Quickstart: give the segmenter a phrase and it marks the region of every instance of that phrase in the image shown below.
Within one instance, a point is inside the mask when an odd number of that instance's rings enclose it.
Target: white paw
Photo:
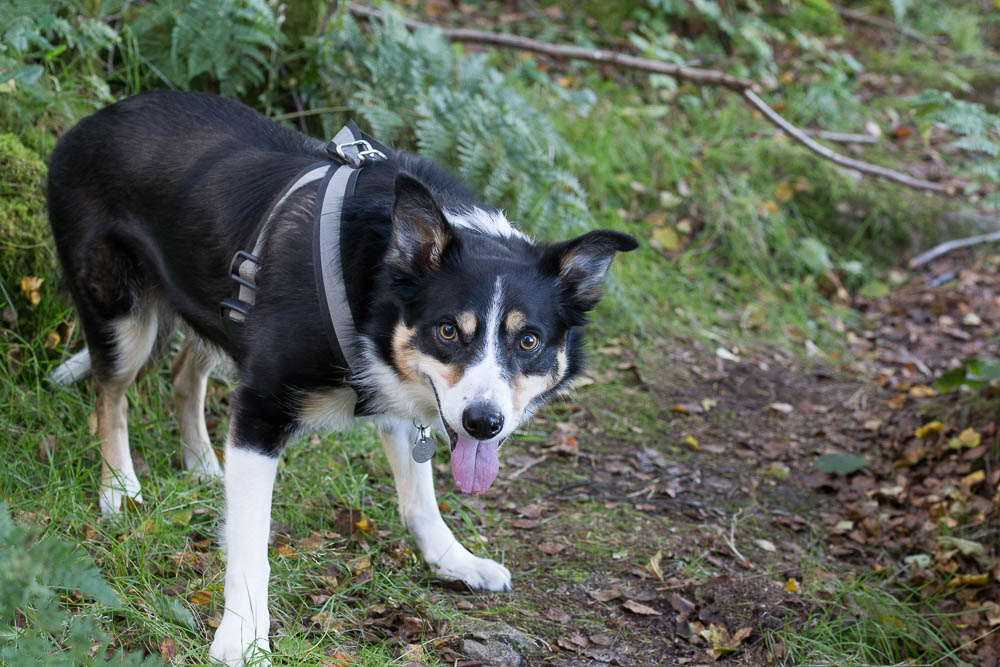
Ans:
[[[270,652],[266,629],[258,630],[235,614],[227,611],[225,612],[215,635],[209,651],[209,656],[213,661],[232,666],[250,666],[267,667],[271,664],[267,656]]]
[[[454,549],[437,563],[433,568],[436,574],[448,580],[461,580],[472,589],[476,590],[499,591],[511,591],[512,583],[511,573],[506,566],[489,559],[476,557],[459,545],[455,545],[460,550]]]
[[[121,513],[126,508],[126,498],[131,498],[135,503],[142,504],[143,501],[138,480],[134,478],[127,478],[119,477],[114,481],[112,486],[102,484],[99,497],[99,505],[103,516],[109,517]]]

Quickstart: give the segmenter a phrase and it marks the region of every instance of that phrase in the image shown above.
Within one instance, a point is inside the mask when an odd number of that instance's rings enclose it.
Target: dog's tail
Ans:
[[[91,372],[91,360],[89,350],[85,348],[51,371],[47,377],[50,382],[57,385],[68,385],[82,380],[89,376]]]

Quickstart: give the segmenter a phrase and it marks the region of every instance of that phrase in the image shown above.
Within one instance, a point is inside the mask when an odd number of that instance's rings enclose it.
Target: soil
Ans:
[[[722,352],[698,342],[618,340],[595,351],[594,384],[536,418],[525,439],[507,446],[498,484],[476,503],[505,510],[500,522],[480,529],[515,572],[515,591],[507,596],[449,593],[486,618],[499,619],[538,641],[541,649],[519,653],[523,664],[782,664],[785,647],[765,631],[800,626],[824,597],[824,580],[876,575],[885,587],[922,586],[923,595],[939,594],[938,611],[963,613],[947,632],[956,645],[969,642],[958,655],[973,664],[996,665],[1000,649],[997,633],[984,635],[1000,624],[997,550],[1000,455],[992,389],[939,393],[932,388],[934,378],[967,358],[994,356],[1000,323],[996,260],[955,254],[910,275],[893,274],[902,284],[881,298],[854,297],[847,303],[857,315],[855,325],[845,327],[852,354],[840,360],[802,341],[815,358],[772,350]],[[868,462],[844,476],[819,471],[816,460],[831,452],[857,454]],[[916,554],[926,555],[925,568],[904,559]],[[445,659],[467,660],[458,645]]]

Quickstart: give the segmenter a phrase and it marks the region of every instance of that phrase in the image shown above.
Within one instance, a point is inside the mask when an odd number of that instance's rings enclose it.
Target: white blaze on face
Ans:
[[[499,471],[498,446],[516,427],[519,421],[514,412],[512,388],[504,376],[501,363],[502,345],[499,341],[503,291],[502,280],[497,278],[492,299],[483,326],[483,356],[475,363],[466,369],[459,380],[448,388],[438,387],[442,417],[446,424],[457,436],[451,459],[453,475],[459,488],[464,492],[481,493],[489,488]],[[463,425],[463,414],[472,403],[489,403],[503,415],[504,426],[497,435],[487,441],[479,441],[466,431]]]

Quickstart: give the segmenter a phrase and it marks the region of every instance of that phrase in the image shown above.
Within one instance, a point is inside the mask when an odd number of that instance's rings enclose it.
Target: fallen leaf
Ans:
[[[60,335],[56,332],[48,332],[43,343],[43,349],[53,349],[58,346],[61,341]]]
[[[646,567],[646,569],[659,579],[663,580],[663,574],[660,565],[661,560],[663,555],[662,550],[658,550],[650,560]]]
[[[605,603],[618,598],[622,596],[622,593],[620,589],[612,587],[613,588],[603,589],[592,591],[588,591],[588,595],[595,600],[601,602]]]
[[[684,438],[684,443],[690,446],[693,450],[698,451],[702,449],[697,439],[692,436],[688,436]]]
[[[940,433],[943,428],[943,422],[936,420],[917,428],[914,432],[914,436],[918,438],[923,438],[932,433]]]
[[[891,398],[887,400],[887,404],[891,409],[895,409],[897,410],[903,407],[906,402],[908,397],[907,393],[903,392],[895,395]]]
[[[969,427],[964,430],[956,437],[949,441],[948,445],[950,449],[974,448],[980,445],[983,437],[973,428]]]
[[[909,389],[909,395],[915,398],[928,398],[937,395],[934,389],[926,385],[915,385]]]
[[[614,639],[609,635],[601,633],[589,635],[589,640],[596,645],[601,646],[607,647],[612,645]]]
[[[551,608],[545,615],[546,618],[552,621],[562,624],[568,623],[571,619],[570,615],[562,610],[555,608]]]
[[[174,639],[170,637],[166,637],[160,642],[159,649],[160,655],[164,660],[171,661],[175,658],[177,654],[176,645]]]
[[[667,226],[655,228],[651,235],[651,245],[655,248],[668,251],[676,251],[680,249],[681,245],[681,241],[680,237],[674,229]]]
[[[816,462],[816,467],[822,472],[844,476],[849,475],[862,469],[870,465],[866,458],[852,454],[846,453],[836,452],[822,455]]]
[[[373,524],[368,518],[363,516],[362,518],[354,523],[354,525],[359,531],[367,533],[373,531]]]
[[[946,549],[953,548],[957,549],[964,555],[975,559],[975,560],[984,562],[988,561],[984,547],[981,543],[970,540],[949,536],[942,535],[937,537],[937,543],[939,547]]]
[[[661,615],[661,613],[655,609],[633,600],[628,600],[623,603],[624,608],[638,615],[655,616]]]
[[[949,587],[970,586],[985,586],[989,580],[989,573],[973,574],[961,574],[954,577],[948,582]]]
[[[566,548],[564,544],[559,543],[548,540],[545,540],[538,545],[539,550],[549,555],[555,555],[562,551]]]
[[[961,478],[961,485],[967,487],[971,487],[985,480],[985,471],[979,470],[971,473]]]
[[[207,589],[203,589],[195,592],[189,597],[189,601],[193,604],[199,606],[204,606],[210,604],[213,598],[213,592]]]
[[[795,578],[789,578],[785,584],[783,588],[787,591],[792,592],[798,592],[800,588],[799,584]]]
[[[357,557],[348,562],[347,565],[352,573],[356,575],[367,570],[371,569],[371,560],[370,555],[365,554]]]
[[[168,522],[180,526],[187,526],[194,515],[192,510],[184,510],[182,511],[178,511],[165,514],[164,519]]]
[[[774,544],[768,540],[764,539],[756,539],[755,542],[759,547],[765,551],[770,552],[776,552],[776,548]]]
[[[774,191],[775,200],[780,203],[785,203],[792,199],[794,193],[792,187],[786,182],[780,182],[776,187]],[[786,77],[782,74],[782,78]]]
[[[794,410],[793,406],[787,403],[777,402],[769,404],[769,408],[771,409],[784,414],[789,414]]]

